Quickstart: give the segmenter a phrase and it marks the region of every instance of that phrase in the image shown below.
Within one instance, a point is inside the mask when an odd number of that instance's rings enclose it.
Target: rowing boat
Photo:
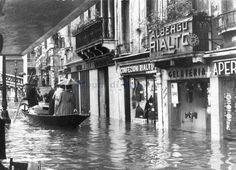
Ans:
[[[22,113],[23,113],[25,117],[27,117],[29,121],[35,125],[43,125],[61,127],[67,127],[74,128],[81,124],[81,123],[89,117],[89,114],[79,114],[77,113],[69,115],[63,115],[59,116],[51,115],[47,114],[47,109],[35,110],[37,109],[30,108],[27,110],[23,110]]]

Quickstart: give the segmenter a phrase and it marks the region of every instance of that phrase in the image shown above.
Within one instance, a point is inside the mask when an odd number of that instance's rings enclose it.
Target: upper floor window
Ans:
[[[45,47],[46,50],[47,48],[47,40],[44,41]]]
[[[64,48],[65,46],[65,38],[63,37],[58,33],[57,33],[53,35],[52,38],[54,41],[55,46],[58,48]]]
[[[234,0],[221,0],[222,6],[222,13],[230,12],[231,11],[236,10],[236,1]]]
[[[96,18],[100,16],[101,16],[101,3],[100,2],[96,4],[95,9],[96,13],[95,11],[95,16]]]
[[[190,14],[193,8],[193,5],[191,0],[168,0],[167,5],[167,20],[171,21],[178,20],[178,19],[188,15],[189,14]]]
[[[88,9],[88,20],[92,19],[91,18],[91,9]]]
[[[60,37],[59,40],[59,45],[58,43],[59,48],[64,48],[65,46],[65,38],[64,37]]]

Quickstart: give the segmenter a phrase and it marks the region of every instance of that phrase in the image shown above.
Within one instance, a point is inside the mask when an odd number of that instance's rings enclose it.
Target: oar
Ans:
[[[21,99],[18,106],[17,110],[14,117],[13,121],[14,123],[18,115],[20,107],[22,103],[23,99]]]

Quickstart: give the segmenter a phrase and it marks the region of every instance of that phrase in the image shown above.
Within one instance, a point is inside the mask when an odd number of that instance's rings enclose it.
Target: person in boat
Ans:
[[[59,116],[66,115],[74,114],[74,111],[76,107],[76,100],[75,96],[72,92],[72,85],[66,85],[65,91],[62,92],[61,97],[59,102],[59,106],[57,111],[55,115]]]
[[[52,98],[54,101],[54,113],[56,113],[58,109],[61,96],[61,95],[64,90],[64,85],[57,85],[57,87],[54,93]]]
[[[37,95],[38,101],[43,101],[43,96],[41,94],[40,88],[36,88],[37,90]]]
[[[49,115],[53,115],[54,113],[54,101],[55,103],[53,96],[55,91],[51,86],[50,89],[48,93],[44,95],[45,99],[45,102],[48,103],[49,103]]]
[[[34,84],[29,84],[27,85],[26,94],[26,98],[28,101],[28,107],[32,107],[36,105],[38,105],[38,99],[40,98],[36,87],[36,84],[32,83]]]

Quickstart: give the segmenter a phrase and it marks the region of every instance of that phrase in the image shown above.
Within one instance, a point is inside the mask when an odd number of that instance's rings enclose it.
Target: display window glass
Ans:
[[[156,119],[156,114],[157,116],[156,109],[155,90],[155,82],[153,77],[141,76],[139,77],[134,77],[130,78],[130,103],[131,119]]]
[[[222,90],[221,90],[223,94],[221,95],[221,99],[223,106],[223,113],[224,137],[227,138],[236,138],[236,81],[231,77],[227,78],[222,78]]]

